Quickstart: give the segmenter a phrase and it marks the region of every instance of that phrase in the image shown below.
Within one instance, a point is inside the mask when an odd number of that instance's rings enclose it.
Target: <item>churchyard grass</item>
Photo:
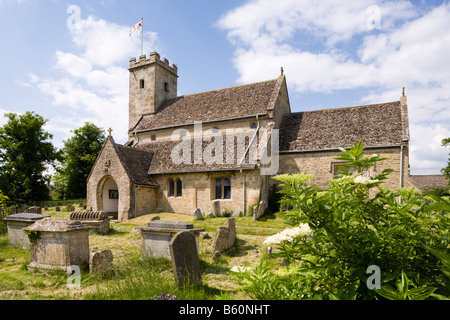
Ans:
[[[287,227],[282,220],[274,217],[264,218],[260,221],[252,221],[251,217],[237,217],[237,239],[235,245],[217,258],[212,258],[211,249],[216,229],[226,224],[226,217],[197,220],[192,216],[167,213],[159,213],[136,218],[123,223],[111,223],[111,231],[106,235],[95,233],[89,234],[90,252],[108,249],[114,253],[113,274],[91,276],[86,270],[81,273],[81,288],[77,290],[68,290],[67,285],[68,275],[61,271],[46,272],[28,271],[26,267],[30,262],[29,250],[17,248],[9,245],[7,235],[0,235],[0,299],[31,300],[77,300],[81,299],[98,300],[128,300],[151,299],[162,294],[174,295],[183,300],[236,299],[249,299],[246,295],[240,291],[235,277],[230,275],[229,270],[235,266],[254,267],[258,265],[265,253],[265,248],[262,243],[266,237],[281,231]],[[199,254],[203,285],[198,288],[179,288],[174,281],[171,262],[166,259],[143,258],[140,250],[141,238],[140,232],[134,228],[140,226],[145,226],[155,214],[163,220],[175,220],[193,223],[195,228],[203,228],[208,233],[208,237],[200,237],[200,250]],[[42,213],[50,216],[68,218],[69,214],[63,210],[57,212],[54,207]],[[74,210],[82,210],[76,205]]]

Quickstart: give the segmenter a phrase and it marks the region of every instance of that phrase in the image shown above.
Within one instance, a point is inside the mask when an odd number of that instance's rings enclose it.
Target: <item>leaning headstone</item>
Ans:
[[[207,217],[211,218],[215,218],[215,216],[213,212],[209,212],[207,215]]]
[[[195,237],[191,232],[183,231],[176,234],[169,243],[172,264],[175,280],[180,287],[184,287],[194,285],[201,285],[201,273],[198,252]]]
[[[201,210],[202,209],[197,208],[194,213],[195,218],[198,219],[202,219],[203,217]]]
[[[231,248],[234,244],[236,239],[236,220],[233,218],[228,218],[227,221],[226,226],[218,228],[216,232],[211,252],[213,257],[217,257],[222,252],[227,249]]]
[[[254,210],[253,215],[253,220],[255,221],[260,218],[260,217],[264,215],[264,212],[267,207],[266,203],[265,201],[261,201],[259,205],[260,206],[255,207],[256,210]]]
[[[111,251],[109,250],[103,250],[105,251],[91,253],[90,258],[90,273],[91,275],[96,274],[104,274],[112,272],[113,255]]]

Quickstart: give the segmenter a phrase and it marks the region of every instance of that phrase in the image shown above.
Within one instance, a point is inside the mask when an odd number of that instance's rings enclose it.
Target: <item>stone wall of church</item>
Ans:
[[[242,211],[257,203],[260,196],[261,177],[258,170],[251,170],[253,171],[233,172],[199,173],[171,174],[155,176],[157,182],[160,186],[157,193],[158,203],[157,212],[171,212],[192,215],[197,208],[201,208],[203,215],[215,211],[214,202],[219,201],[220,211]],[[215,184],[216,178],[231,178],[231,199],[215,200]],[[181,182],[182,186],[182,195],[177,198],[176,182],[178,178]],[[169,188],[170,180],[173,180],[175,185],[174,196],[169,196]],[[244,195],[243,176],[245,176],[245,197]]]
[[[301,172],[307,174],[314,174],[315,178],[311,180],[311,184],[317,184],[322,187],[327,185],[334,175],[334,166],[340,164],[335,158],[341,152],[337,151],[326,151],[324,152],[292,153],[280,155],[280,167],[279,174],[292,174]],[[400,187],[401,157],[401,149],[399,148],[369,149],[366,150],[366,156],[377,154],[383,158],[388,158],[387,160],[377,163],[376,167],[369,170],[370,176],[375,176],[386,169],[392,169],[396,171],[391,173],[388,180],[381,186],[385,189],[397,189]],[[403,151],[403,187],[409,187],[410,185],[407,180],[409,161],[408,149],[406,146]]]
[[[103,191],[104,183],[109,179],[113,179],[118,187],[119,200],[118,201],[118,218],[120,221],[129,219],[134,213],[134,205],[133,198],[134,186],[129,179],[121,163],[114,150],[111,140],[108,139],[92,170],[87,185],[87,206],[88,210],[103,211]]]
[[[140,186],[135,190],[136,202],[135,204],[137,209],[136,212],[136,217],[149,214],[156,212],[158,206],[159,198],[158,200],[159,189],[152,187]]]

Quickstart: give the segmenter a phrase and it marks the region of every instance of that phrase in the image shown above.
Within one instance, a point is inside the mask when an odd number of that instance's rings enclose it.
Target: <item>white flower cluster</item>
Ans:
[[[287,229],[281,232],[267,238],[266,239],[263,243],[267,245],[274,244],[280,244],[284,242],[290,242],[299,237],[309,236],[312,232],[308,224],[302,224],[298,227],[292,228],[291,229]]]
[[[242,272],[251,271],[251,268],[249,267],[245,268],[247,267],[235,266],[231,268],[230,271],[235,272]]]
[[[358,176],[354,178],[353,182],[357,184],[362,184],[366,185],[370,183],[374,183],[379,181],[377,180],[370,180],[369,178],[362,176]]]

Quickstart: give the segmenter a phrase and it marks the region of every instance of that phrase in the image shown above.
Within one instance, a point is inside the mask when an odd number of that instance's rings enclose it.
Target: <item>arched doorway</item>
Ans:
[[[111,176],[108,176],[103,179],[99,185],[99,189],[98,192],[100,196],[99,199],[99,206],[100,210],[108,213],[112,216],[117,217],[118,213],[119,203],[119,189],[117,184]]]

